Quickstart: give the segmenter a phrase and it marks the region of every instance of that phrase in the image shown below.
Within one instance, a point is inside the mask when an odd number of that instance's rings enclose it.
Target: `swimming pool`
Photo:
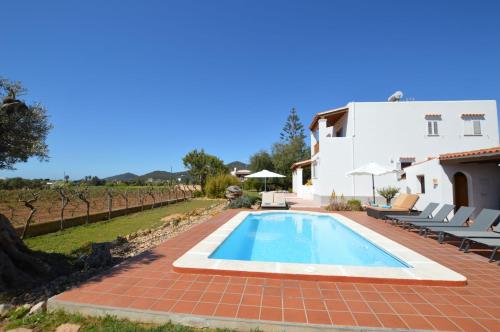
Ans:
[[[338,221],[334,217],[327,215],[315,215],[304,213],[270,212],[257,214],[249,214],[240,224],[208,258],[215,259],[221,259],[272,262],[318,264],[370,266],[391,267],[408,267],[408,265],[386,252]]]
[[[174,271],[184,273],[200,273],[207,274],[323,281],[376,282],[401,284],[458,286],[467,284],[466,277],[420,254],[341,214],[290,210],[285,212],[281,211],[242,211],[235,214],[228,212],[224,215],[216,217],[220,224],[218,228],[195,245],[172,263]],[[196,227],[206,227],[202,224]]]

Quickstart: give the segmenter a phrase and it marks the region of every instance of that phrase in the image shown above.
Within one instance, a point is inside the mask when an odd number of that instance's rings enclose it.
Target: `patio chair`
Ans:
[[[400,194],[394,201],[391,208],[378,207],[368,206],[367,209],[367,215],[378,219],[382,219],[389,215],[407,215],[411,213],[411,211],[419,198],[419,196],[414,194]]]
[[[460,238],[500,238],[500,233],[493,232],[491,231],[487,231],[495,222],[500,215],[500,210],[488,209],[483,209],[478,215],[470,226],[456,227],[451,228],[447,227],[441,229],[437,229],[433,231],[438,231],[439,235],[440,242],[443,242],[447,235],[451,235]],[[461,245],[462,247],[463,241]]]
[[[448,215],[452,212],[455,207],[454,205],[448,204],[444,204],[435,215],[431,218],[413,218],[413,216],[401,216],[397,222],[401,222],[401,224],[405,229],[407,225],[407,224],[413,222],[426,222],[443,223],[448,221]],[[409,218],[412,217],[411,219]]]
[[[464,250],[465,253],[469,252],[470,246],[470,241],[484,245],[492,248],[492,253],[489,259],[489,263],[490,262],[494,261],[494,258],[497,252],[500,247],[500,239],[498,238],[472,238],[467,244],[467,245]]]
[[[430,203],[417,215],[406,215],[408,216],[402,215],[386,215],[386,219],[399,220],[400,218],[403,219],[407,219],[411,220],[416,219],[427,219],[432,217],[432,212],[437,208],[439,204],[437,203]]]
[[[267,193],[263,193],[261,208],[287,208],[287,205],[284,193],[268,193],[271,194],[270,196],[267,196],[267,194],[265,199],[264,197]],[[266,199],[265,201],[263,200]]]
[[[459,209],[450,220],[448,223],[443,221],[439,222],[419,221],[407,221],[411,228],[418,228],[421,235],[424,230],[424,236],[427,236],[430,228],[435,227],[439,229],[441,227],[459,227],[463,225],[473,213],[475,209],[474,207],[460,207]]]
[[[274,196],[272,192],[266,192],[262,193],[261,207],[263,208],[266,207],[272,207],[273,201],[273,196]]]

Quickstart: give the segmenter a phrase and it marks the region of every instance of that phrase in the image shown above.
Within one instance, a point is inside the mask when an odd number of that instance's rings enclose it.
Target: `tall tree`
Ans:
[[[36,103],[29,105],[17,98],[27,92],[20,82],[10,81],[0,77],[0,131],[1,135],[0,146],[0,169],[14,169],[14,165],[19,162],[25,162],[31,157],[37,157],[42,161],[48,159],[48,147],[45,142],[48,133],[52,127],[48,121],[45,108],[41,103]]]
[[[304,128],[296,112],[295,108],[292,108],[290,113],[280,134],[281,141],[272,145],[272,159],[275,169],[275,171],[286,176],[281,182],[287,187],[291,186],[292,178],[292,174],[291,167],[293,163],[306,159],[309,157],[310,152],[305,140]]]
[[[228,171],[222,160],[215,156],[208,154],[202,149],[199,151],[195,149],[184,156],[183,161],[184,166],[188,169],[190,175],[204,188],[208,177],[227,173]]]
[[[280,135],[281,140],[286,143],[289,143],[297,139],[305,140],[304,128],[299,118],[295,108],[292,108],[288,116],[284,126]]]
[[[271,156],[267,151],[262,150],[250,156],[250,160],[249,169],[253,172],[257,172],[265,169],[270,171],[274,171],[274,167],[273,162]]]

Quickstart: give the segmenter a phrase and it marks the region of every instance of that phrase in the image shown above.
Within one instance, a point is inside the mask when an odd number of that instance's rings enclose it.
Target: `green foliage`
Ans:
[[[48,147],[45,142],[49,131],[52,127],[48,120],[45,107],[41,103],[36,103],[29,105],[15,98],[26,91],[19,82],[13,82],[0,77],[0,98],[7,96],[0,103],[0,131],[1,135],[0,146],[0,169],[14,169],[15,164],[21,162],[27,162],[30,157],[38,157],[39,160],[43,161],[48,159]]]
[[[400,189],[396,187],[388,186],[389,187],[384,187],[377,190],[378,194],[385,198],[388,205],[392,202],[391,201],[396,195],[399,191]]]
[[[274,165],[271,156],[268,152],[262,150],[250,156],[250,160],[249,169],[254,173],[265,169],[270,171],[274,171]]]
[[[204,197],[204,193],[202,191],[198,190],[197,190],[193,192],[193,197],[196,198]]]
[[[286,143],[281,142],[279,143],[275,143],[272,147],[272,157],[276,172],[286,176],[286,178],[281,179],[281,183],[287,188],[291,186],[292,176],[292,172],[291,167],[293,163],[303,160],[308,158],[310,152],[303,138],[298,137]]]
[[[347,201],[347,205],[349,206],[350,210],[355,211],[361,211],[362,209],[361,201],[356,199],[352,199]]]
[[[48,179],[32,179],[34,180],[19,178],[21,177],[14,177],[16,178],[0,179],[0,190],[4,190],[25,189],[42,189],[48,186],[45,184],[51,180]]]
[[[252,204],[253,206],[252,199],[248,196],[242,196],[230,202],[230,203],[228,206],[228,208],[234,209],[239,208],[251,208]]]
[[[339,196],[337,196],[335,192],[333,192],[330,198],[330,202],[326,209],[332,211],[362,211],[363,209],[360,200],[354,199],[346,200],[343,194]]]
[[[240,180],[236,177],[231,175],[223,174],[224,175],[219,175],[212,177],[208,179],[205,188],[205,192],[209,198],[225,198],[225,191],[229,186],[236,185],[240,185]]]
[[[80,332],[175,332],[231,332],[235,330],[224,329],[196,328],[172,323],[168,323],[160,325],[139,323],[117,318],[112,316],[99,317],[83,316],[79,314],[72,314],[62,311],[48,312],[38,313],[33,315],[14,318],[9,316],[6,327],[8,330],[19,327],[24,327],[31,328],[39,332],[53,332],[59,326],[65,323],[69,323],[76,324],[81,326]]]
[[[184,156],[183,161],[184,166],[188,169],[190,175],[201,185],[204,191],[207,178],[213,176],[221,174],[227,174],[228,170],[224,164],[222,160],[215,156],[207,154],[203,149],[199,151],[195,149]]]
[[[303,140],[305,139],[304,128],[296,112],[295,108],[292,108],[284,126],[280,135],[281,140],[289,143],[297,139]]]

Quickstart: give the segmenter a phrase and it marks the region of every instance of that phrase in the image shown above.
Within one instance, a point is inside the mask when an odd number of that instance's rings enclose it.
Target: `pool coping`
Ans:
[[[327,215],[333,217],[338,221],[391,255],[411,266],[410,268],[372,267],[337,265],[286,263],[215,259],[208,258],[219,246],[249,214],[264,214],[275,212],[284,212],[279,210],[268,210],[264,211],[243,211],[238,213],[173,262],[173,270],[177,272],[204,274],[212,274],[240,276],[321,281],[375,282],[380,283],[415,285],[463,286],[467,284],[466,277],[408,248],[340,214],[294,210],[288,210],[287,213],[305,213],[315,215]]]

